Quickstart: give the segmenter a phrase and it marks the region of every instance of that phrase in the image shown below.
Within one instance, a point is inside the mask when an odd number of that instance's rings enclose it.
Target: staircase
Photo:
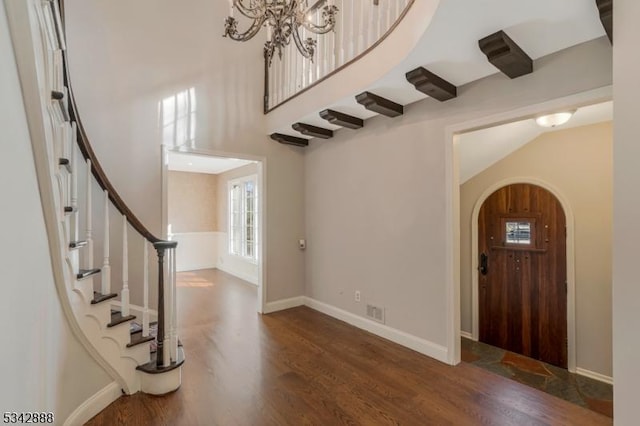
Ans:
[[[175,390],[181,385],[181,370],[185,356],[177,335],[175,260],[176,243],[162,240],[153,235],[129,209],[110,182],[96,157],[80,119],[70,83],[64,29],[64,0],[27,0],[6,2],[6,7],[12,23],[11,30],[27,112],[58,293],[70,326],[84,347],[119,385],[124,393],[130,394],[140,391],[152,394],[164,394]],[[138,278],[130,283],[129,262],[138,262]],[[112,277],[112,251],[118,255],[117,264],[118,280]],[[149,251],[157,253],[157,263],[149,266]],[[112,248],[113,233],[118,234],[116,251]],[[151,299],[157,299],[157,310],[150,307]],[[137,253],[130,252],[130,247],[136,247]],[[121,289],[112,292],[112,285]],[[157,287],[149,286],[157,280]]]

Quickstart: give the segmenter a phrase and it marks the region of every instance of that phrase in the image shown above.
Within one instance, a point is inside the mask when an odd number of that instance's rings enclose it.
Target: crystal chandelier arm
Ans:
[[[305,28],[314,33],[319,34],[325,34],[333,30],[335,26],[336,22],[336,13],[338,12],[338,8],[335,6],[325,6],[322,11],[322,24],[317,25],[304,19],[301,23]]]
[[[300,36],[298,29],[299,28],[295,28],[292,32],[293,39],[299,51],[304,57],[308,59],[312,59],[315,51],[314,47],[315,41],[308,39],[311,41],[303,41]]]
[[[225,23],[225,36],[227,36],[233,40],[238,41],[246,41],[254,37],[259,31],[266,18],[262,17],[253,21],[251,26],[244,32],[238,32],[236,27],[237,23],[234,18],[228,17]]]
[[[244,16],[250,19],[259,19],[265,15],[265,6],[264,2],[255,2],[253,7],[250,2],[249,6],[244,5],[244,0],[233,0],[233,4],[236,9]]]

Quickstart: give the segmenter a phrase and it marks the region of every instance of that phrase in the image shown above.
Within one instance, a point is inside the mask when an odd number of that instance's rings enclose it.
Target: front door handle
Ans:
[[[482,275],[487,275],[488,271],[488,258],[487,254],[483,253],[480,256],[480,265],[478,269]]]

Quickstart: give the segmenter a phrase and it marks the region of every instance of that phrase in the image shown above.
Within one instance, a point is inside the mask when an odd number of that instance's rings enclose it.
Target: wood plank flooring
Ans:
[[[92,425],[421,425],[611,425],[612,420],[596,413],[465,363],[451,367],[302,306],[262,317],[255,312],[256,288],[220,271],[207,270],[179,274],[180,337],[185,347],[187,359],[183,371],[183,385],[177,392],[161,397],[138,394],[120,398],[87,424]]]

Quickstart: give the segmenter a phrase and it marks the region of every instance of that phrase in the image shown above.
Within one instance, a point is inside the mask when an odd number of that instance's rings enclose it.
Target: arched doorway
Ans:
[[[528,183],[514,183],[502,187],[494,192],[483,202],[478,215],[478,281],[479,337],[480,341],[556,365],[567,369],[567,299],[566,220],[562,205],[554,195],[543,187]]]

